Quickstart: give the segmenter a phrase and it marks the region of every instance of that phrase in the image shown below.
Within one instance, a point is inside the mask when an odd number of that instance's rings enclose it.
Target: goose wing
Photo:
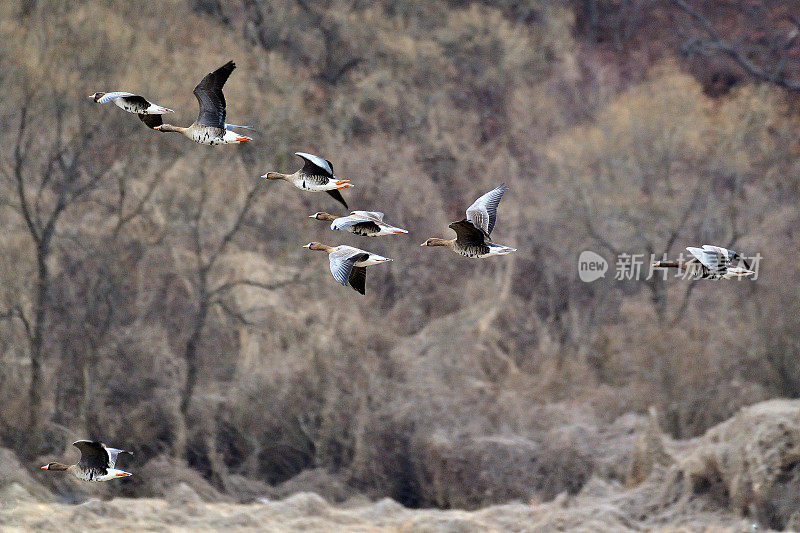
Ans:
[[[138,113],[137,115],[144,124],[151,128],[154,128],[163,124],[162,114],[150,114]]]
[[[130,94],[130,95],[121,96],[120,98],[128,104],[132,105],[136,108],[144,110],[148,108],[153,104],[143,97],[139,95]]]
[[[314,175],[323,175],[329,178],[333,178],[333,166],[331,162],[318,156],[312,154],[300,152],[296,152],[295,155],[301,157],[305,162],[304,166],[302,170],[307,174]]]
[[[365,229],[377,232],[381,230],[376,221],[371,219],[366,219],[359,216],[352,216],[340,217],[333,221],[331,225],[331,229],[338,230],[344,230],[350,227],[358,225],[363,225]]]
[[[362,266],[353,266],[350,273],[348,280],[351,287],[362,295],[365,294],[366,267]]]
[[[328,183],[329,180],[334,178],[333,169],[333,164],[328,160],[312,154],[300,152],[294,153],[303,159],[305,163],[301,171],[313,181],[323,185]],[[349,206],[342,196],[338,189],[324,191],[342,204],[345,208],[349,209]]]
[[[451,223],[449,227],[455,231],[457,236],[456,241],[464,246],[479,246],[484,244],[486,240],[486,235],[484,231],[479,228],[471,221],[467,219],[463,219],[463,220]]]
[[[109,456],[105,448],[101,442],[85,440],[78,440],[72,444],[79,449],[81,453],[81,457],[78,465],[85,468],[105,470],[110,467],[109,460]]]
[[[124,450],[110,447],[103,444],[102,445],[108,455],[109,459],[108,458],[110,468],[115,468],[116,462],[118,455],[123,454],[127,454],[133,457],[134,453],[126,450]]]
[[[347,246],[342,246],[329,253],[330,270],[335,280],[343,285],[347,285],[352,271],[356,262],[368,260],[370,254],[359,249]]]
[[[97,101],[97,103],[104,104],[112,101],[118,98],[123,97],[125,98],[136,97],[140,99],[145,103],[149,105],[148,101],[142,97],[128,92],[118,92],[112,92],[106,93],[101,97]]]
[[[721,275],[725,273],[728,263],[727,258],[718,252],[694,247],[687,247],[686,249],[704,266],[713,274]]]
[[[709,245],[702,245],[702,249],[707,252],[715,254],[727,263],[724,265],[727,267],[738,255],[735,251],[727,249],[722,247]]]
[[[480,197],[466,210],[467,220],[471,221],[475,226],[483,231],[486,235],[490,235],[495,224],[497,208],[502,197],[507,188],[504,183]]]
[[[376,222],[383,222],[383,214],[379,211],[353,211],[350,215],[355,215],[361,217],[367,218]]]
[[[224,128],[229,131],[235,131],[233,130],[237,128],[242,129],[252,130],[250,131],[258,132],[259,131],[255,128],[251,126],[244,125],[240,125],[225,123]]]
[[[226,109],[226,103],[222,89],[229,76],[235,68],[235,63],[230,61],[216,70],[206,75],[195,88],[193,92],[197,99],[199,104],[199,114],[196,122],[201,125],[223,129],[225,128]]]
[[[702,248],[707,251],[716,253],[723,257],[727,262],[725,266],[730,267],[735,259],[741,262],[747,270],[752,270],[748,261],[739,253],[733,250],[711,245],[703,245]]]
[[[338,189],[337,189],[325,191],[327,193],[331,196],[336,200],[342,204],[345,208],[349,209],[349,207],[345,200]]]

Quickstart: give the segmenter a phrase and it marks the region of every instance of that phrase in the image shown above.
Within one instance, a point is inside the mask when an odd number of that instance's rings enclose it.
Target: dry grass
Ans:
[[[800,401],[768,401],[745,409],[696,440],[674,441],[659,432],[653,413],[649,421],[622,420],[588,451],[599,465],[617,453],[612,463],[625,463],[632,469],[644,465],[647,470],[626,487],[618,481],[606,481],[595,475],[576,490],[567,487],[546,504],[538,497],[516,498],[510,493],[500,499],[517,501],[473,510],[411,510],[388,498],[368,503],[363,496],[347,495],[341,483],[322,471],[310,471],[268,497],[269,490],[262,486],[260,497],[253,491],[251,504],[220,502],[221,496],[168,460],[154,461],[121,485],[128,485],[141,477],[140,483],[158,485],[160,498],[108,498],[112,484],[89,487],[96,496],[104,493],[104,501],[83,495],[79,505],[51,503],[49,493],[27,476],[20,477],[21,466],[6,452],[0,453],[0,472],[6,472],[0,486],[0,526],[9,531],[62,529],[67,522],[72,530],[109,527],[125,531],[331,531],[496,531],[597,530],[638,531],[642,529],[664,531],[739,531],[761,527],[778,529],[793,528],[798,522],[796,507],[798,448]],[[448,500],[459,487],[478,492],[501,485],[492,481],[485,487],[486,475],[500,475],[515,464],[527,465],[524,470],[507,477],[534,489],[543,447],[496,437],[449,447],[441,440],[429,449],[442,462],[442,470],[434,475],[439,506],[471,505],[475,500]],[[474,475],[457,480],[451,475],[470,462],[470,452],[480,449],[479,461],[499,460],[504,466],[484,464]],[[580,431],[574,430],[560,440],[568,446],[580,446]],[[575,456],[561,451],[559,460],[576,469]],[[556,454],[558,437],[543,445]],[[633,458],[620,449],[631,445],[635,439]],[[327,500],[307,490],[312,486],[327,495]],[[511,455],[538,457],[518,463]],[[543,480],[547,489],[555,489],[557,480]],[[274,495],[289,495],[279,500]]]

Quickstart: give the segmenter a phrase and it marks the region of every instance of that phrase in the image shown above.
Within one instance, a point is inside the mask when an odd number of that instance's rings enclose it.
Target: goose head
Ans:
[[[332,247],[326,245],[318,242],[312,241],[302,247],[309,249],[310,250],[329,251]]]
[[[261,176],[261,178],[269,180],[274,180],[283,179],[287,176],[286,175],[278,172],[267,172],[266,174]]]
[[[332,221],[336,220],[337,217],[334,216],[326,212],[318,212],[314,214],[309,216],[309,218],[318,219],[316,220]]]
[[[63,471],[67,470],[71,467],[69,465],[65,465],[57,462],[51,462],[46,465],[45,465],[40,468],[44,470]]]
[[[453,243],[453,241],[439,238],[429,238],[423,243],[419,246],[426,246],[430,247],[437,246],[451,246]]]

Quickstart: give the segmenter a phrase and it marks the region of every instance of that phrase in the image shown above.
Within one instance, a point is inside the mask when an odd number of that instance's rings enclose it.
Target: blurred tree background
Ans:
[[[577,489],[593,474],[622,480],[627,472],[600,459],[606,433],[622,416],[656,407],[660,425],[675,437],[694,437],[746,405],[772,397],[800,398],[800,262],[800,168],[797,163],[800,7],[794,1],[704,0],[460,0],[412,1],[200,0],[77,2],[24,0],[0,5],[0,138],[0,443],[36,466],[38,458],[60,456],[76,438],[94,438],[135,451],[132,481],[103,490],[142,495],[158,493],[155,478],[170,472],[240,499],[291,479],[393,498],[412,506],[475,506],[520,496],[519,478],[546,498]],[[133,116],[86,99],[95,91],[130,90],[176,110],[176,123],[190,123],[197,112],[192,89],[202,76],[232,58],[238,66],[225,87],[229,120],[257,128],[256,141],[243,146],[210,148],[148,130]],[[576,257],[588,248],[612,260],[616,252],[677,255],[686,245],[724,244],[765,258],[755,282],[691,282],[674,279],[580,282]],[[257,177],[268,170],[294,171],[296,150],[322,154],[357,185],[344,194],[354,209],[382,210],[410,236],[369,240],[335,232],[306,216],[320,210],[342,212],[326,195],[309,195]],[[476,261],[416,246],[429,236],[442,236],[475,198],[503,181],[512,188],[501,204],[495,239],[520,251],[500,259]],[[396,260],[370,271],[365,298],[331,281],[325,258],[299,247],[310,240],[361,246]]]

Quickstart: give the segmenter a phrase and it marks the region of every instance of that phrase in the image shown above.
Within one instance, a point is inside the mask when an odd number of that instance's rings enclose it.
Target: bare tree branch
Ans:
[[[690,282],[684,294],[681,304],[672,320],[669,324],[670,327],[674,327],[681,321],[683,317],[689,302],[691,294],[699,281],[701,281],[697,278],[693,278]]]
[[[688,220],[691,214],[696,208],[699,201],[699,194],[701,183],[698,183],[691,196],[691,200],[684,210],[679,221],[679,223],[673,230],[667,240],[664,251],[668,253]]]
[[[136,218],[144,214],[145,208],[158,186],[163,180],[164,172],[158,172],[155,176],[148,184],[145,193],[127,214],[124,214],[124,206],[127,187],[122,177],[120,184],[120,193],[118,205],[118,220],[112,232],[112,237],[117,237],[123,227]]]
[[[215,302],[223,311],[227,315],[237,321],[245,325],[254,327],[255,323],[249,320],[239,311],[235,309],[223,300],[220,300]]]
[[[41,240],[41,232],[39,227],[34,221],[26,191],[25,190],[25,183],[23,170],[26,164],[27,152],[22,146],[26,131],[28,103],[26,102],[22,107],[20,111],[20,123],[14,151],[14,175],[16,182],[17,193],[20,204],[20,210],[24,220],[35,243],[38,245]]]
[[[771,73],[752,62],[739,48],[723,39],[706,17],[683,0],[669,0],[690,16],[711,38],[710,42],[702,43],[704,47],[716,50],[726,55],[735,61],[743,70],[756,79],[773,83],[792,91],[800,91],[800,82],[793,81],[780,74],[780,69]]]
[[[255,183],[253,187],[249,190],[233,224],[220,241],[216,249],[208,260],[209,267],[215,263],[219,256],[223,254],[235,235],[238,233],[241,228],[245,218],[249,213],[257,193],[261,190],[261,183]]]
[[[200,232],[200,226],[202,217],[207,199],[207,179],[204,172],[202,175],[202,181],[200,197],[198,201],[197,206],[191,221],[191,229],[192,241],[197,263],[198,271],[203,272],[207,271],[209,267],[203,258],[203,250]]]
[[[15,305],[9,309],[0,313],[0,320],[11,320],[17,317],[23,325],[27,336],[29,340],[32,336],[31,331],[31,326],[21,307],[19,305]]]
[[[299,274],[297,274],[290,279],[272,283],[265,283],[253,280],[246,279],[227,282],[209,291],[209,295],[214,296],[218,296],[222,293],[237,287],[245,286],[259,288],[265,290],[273,290],[302,280]]]

